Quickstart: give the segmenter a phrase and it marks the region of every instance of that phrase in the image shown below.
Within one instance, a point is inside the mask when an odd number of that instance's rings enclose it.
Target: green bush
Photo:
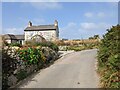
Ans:
[[[10,43],[12,44],[8,44],[8,46],[16,46],[21,47],[22,45],[18,43]]]
[[[19,56],[22,61],[23,59],[24,64],[28,65],[35,64],[40,64],[38,63],[44,64],[45,60],[45,58],[41,50],[36,48],[29,47],[27,48],[23,48],[19,50],[18,51]]]
[[[81,51],[82,50],[91,49],[98,48],[99,42],[100,41],[96,42],[90,43],[92,42],[88,43],[83,43],[81,46],[77,45],[72,45],[67,47],[67,51],[68,50]]]
[[[100,73],[101,77],[102,87],[109,88],[120,88],[120,35],[119,37],[120,33],[120,25],[116,25],[118,26],[113,26],[112,28],[107,30],[108,32],[104,35],[102,40],[99,46],[98,57],[98,72]]]
[[[71,50],[78,51],[84,50],[84,47],[82,46],[71,46],[67,47],[67,50]]]
[[[57,52],[58,52],[59,48],[58,47],[55,43],[51,42],[34,42],[28,41],[27,40],[26,45],[31,46],[39,46],[48,47],[52,49]]]
[[[57,52],[58,52],[59,48],[58,47],[55,43],[49,42],[43,42],[39,43],[36,43],[37,46],[41,45],[40,46],[48,47],[52,49]]]
[[[59,49],[57,45],[51,42],[46,43],[48,44],[48,48],[49,47],[55,51],[58,52]]]
[[[22,80],[28,76],[26,71],[21,69],[17,74],[16,76],[18,80],[18,81]]]

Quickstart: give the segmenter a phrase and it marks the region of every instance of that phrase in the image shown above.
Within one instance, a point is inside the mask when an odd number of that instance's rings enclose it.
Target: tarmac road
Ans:
[[[93,49],[89,50],[85,50],[77,52],[74,52],[66,55],[61,58],[54,63],[54,64],[47,68],[42,70],[38,73],[32,78],[26,82],[21,84],[19,87],[20,88],[98,88],[99,82],[99,78],[96,72],[96,66],[97,58],[96,60],[97,49]]]

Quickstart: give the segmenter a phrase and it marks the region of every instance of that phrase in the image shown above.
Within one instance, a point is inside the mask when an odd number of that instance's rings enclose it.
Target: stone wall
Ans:
[[[53,62],[59,58],[59,54],[55,52],[55,51],[48,47],[42,47],[41,49],[46,59],[46,63],[44,65],[38,64],[40,65],[25,65],[23,61],[19,59],[19,58],[15,60],[16,59],[12,59],[17,49],[18,51],[18,48],[16,47],[12,47],[7,51],[8,53],[8,57],[7,59],[5,54],[2,59],[4,59],[2,63],[5,63],[3,64],[4,66],[4,67],[3,71],[6,71],[5,72],[5,73],[3,72],[3,77],[4,77],[3,82],[4,82],[4,86],[3,86],[5,90],[8,86],[9,87],[16,85],[17,83],[31,74],[41,69],[42,68],[43,68],[50,65],[51,63],[52,62]],[[7,68],[12,72],[7,72],[7,70],[6,72]],[[8,47],[4,48],[7,50]],[[12,71],[10,70],[10,66],[12,70]],[[12,68],[11,65],[11,63],[12,64]],[[6,68],[5,66],[6,64]]]
[[[55,41],[53,40],[57,39],[56,32],[56,30],[50,30],[46,31],[25,31],[25,41],[30,40],[33,36],[38,35],[42,36],[44,38],[48,41]]]

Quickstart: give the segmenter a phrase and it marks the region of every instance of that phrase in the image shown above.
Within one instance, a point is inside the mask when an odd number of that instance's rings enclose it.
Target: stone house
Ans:
[[[58,40],[59,36],[59,32],[58,23],[56,19],[54,23],[55,24],[47,25],[41,25],[35,26],[31,24],[33,23],[29,21],[29,23],[27,27],[25,28],[24,33],[25,37],[25,41],[28,41],[34,38],[35,39],[36,37],[38,41],[39,39],[40,41],[41,37],[45,39],[47,41],[53,41]]]
[[[24,33],[23,35],[19,35],[7,34],[3,35],[3,36],[5,40],[8,44],[13,43],[19,43],[23,45],[25,41],[35,40],[39,42],[48,41],[54,41],[59,39],[59,32],[58,23],[56,19],[54,23],[55,24],[47,25],[43,25],[33,26],[31,22],[29,22],[28,26],[25,28]]]
[[[10,34],[6,34],[4,35],[3,36],[4,39],[8,44],[13,43],[18,43],[23,45],[24,43],[24,35],[16,35]]]

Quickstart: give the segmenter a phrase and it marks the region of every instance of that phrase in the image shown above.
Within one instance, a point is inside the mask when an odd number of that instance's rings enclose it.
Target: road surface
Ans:
[[[54,64],[47,68],[42,70],[35,75],[26,82],[26,81],[20,85],[19,84],[19,88],[98,88],[99,80],[99,79],[96,72],[96,61],[97,63],[96,57],[97,51],[96,49],[93,49],[89,50],[85,50],[78,52],[74,52],[66,55],[55,62]]]

